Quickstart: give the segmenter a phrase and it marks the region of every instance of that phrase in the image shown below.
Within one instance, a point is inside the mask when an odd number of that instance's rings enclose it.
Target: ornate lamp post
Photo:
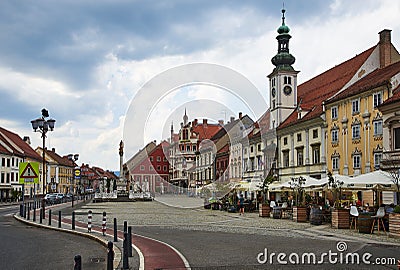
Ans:
[[[39,118],[31,121],[32,127],[35,132],[40,132],[43,140],[42,157],[42,162],[43,170],[42,168],[43,176],[42,180],[43,188],[43,195],[45,194],[46,188],[46,180],[45,159],[45,143],[46,133],[49,131],[53,131],[54,129],[55,124],[56,120],[52,119],[46,119],[49,118],[49,114],[47,110],[46,109],[42,109],[42,117]]]

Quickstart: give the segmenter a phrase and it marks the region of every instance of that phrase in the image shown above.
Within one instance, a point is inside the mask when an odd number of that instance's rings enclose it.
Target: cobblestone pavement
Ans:
[[[314,226],[307,223],[297,223],[288,219],[260,218],[257,213],[245,213],[244,217],[236,213],[229,213],[225,211],[205,209],[203,207],[191,208],[173,207],[172,205],[178,206],[193,205],[197,204],[199,198],[190,198],[183,195],[177,196],[165,196],[158,198],[152,202],[113,202],[91,203],[84,206],[76,212],[76,219],[83,222],[87,222],[87,214],[88,210],[93,210],[93,224],[101,224],[103,211],[106,211],[109,221],[116,217],[120,225],[126,220],[130,226],[155,226],[169,228],[173,228],[177,230],[210,231],[251,234],[266,235],[293,237],[308,237],[312,238],[316,237],[333,239],[332,237],[370,243],[388,243],[400,245],[400,239],[388,237],[383,233],[379,235],[360,234],[357,231],[344,229],[338,230],[332,228],[328,225]]]

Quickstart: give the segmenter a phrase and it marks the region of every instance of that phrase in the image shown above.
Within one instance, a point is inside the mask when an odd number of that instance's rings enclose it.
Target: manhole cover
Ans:
[[[98,263],[103,262],[106,260],[103,258],[91,258],[90,261],[94,263]]]

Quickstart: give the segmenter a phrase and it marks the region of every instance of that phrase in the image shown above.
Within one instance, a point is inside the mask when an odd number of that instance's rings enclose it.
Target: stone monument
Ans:
[[[124,150],[123,152],[124,144],[122,140],[121,139],[119,146],[120,165],[120,173],[119,178],[117,181],[117,192],[118,196],[127,196],[128,194],[127,185],[127,181],[124,177],[123,172],[123,158]]]

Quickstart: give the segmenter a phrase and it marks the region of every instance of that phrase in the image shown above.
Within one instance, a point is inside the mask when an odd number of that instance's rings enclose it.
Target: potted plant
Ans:
[[[304,190],[305,178],[301,177],[296,178],[292,178],[289,182],[289,184],[295,196],[294,204],[293,209],[293,220],[297,222],[306,222],[307,220],[307,209],[305,205],[305,192]]]
[[[397,205],[389,216],[389,223],[390,235],[396,237],[400,237],[400,205]]]
[[[334,202],[334,210],[332,211],[332,215],[331,219],[332,225],[333,228],[342,229],[349,229],[350,225],[350,213],[349,209],[344,209],[341,205],[340,200],[342,196],[342,187],[344,183],[344,182],[334,178],[331,172],[328,172],[328,186],[331,190]]]
[[[270,184],[275,181],[275,179],[272,174],[269,174],[265,179],[261,188],[264,195],[264,199],[262,203],[260,204],[259,209],[259,216],[262,217],[270,217],[271,209],[269,203],[269,201],[266,196],[267,196]]]

